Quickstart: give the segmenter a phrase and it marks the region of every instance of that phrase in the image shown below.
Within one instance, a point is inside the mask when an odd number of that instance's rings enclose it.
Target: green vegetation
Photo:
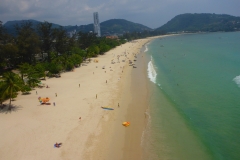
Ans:
[[[164,35],[167,33],[164,31],[157,31],[153,30],[155,31],[149,31],[137,32],[127,33],[123,34],[123,37],[126,39],[131,40],[143,38],[155,36]]]
[[[240,17],[238,17],[222,14],[209,14],[205,13],[199,14],[192,14],[188,13],[184,14],[178,15],[168,22],[159,28],[153,29],[150,28],[141,24],[135,23],[122,19],[113,19],[105,21],[100,23],[102,35],[114,35],[112,34],[122,35],[131,34],[131,37],[142,37],[144,32],[148,32],[148,35],[154,35],[170,32],[197,32],[201,31],[202,32],[231,31],[240,31]],[[34,20],[23,20],[21,21],[8,21],[3,25],[9,35],[16,36],[17,34],[16,30],[14,26],[19,25],[23,23],[31,22],[33,24],[32,27],[35,30],[39,30],[39,24],[46,25],[46,23],[42,23],[38,21]],[[93,31],[93,24],[84,25],[76,26],[78,25],[72,26],[61,26],[57,24],[51,24],[51,29],[57,29],[61,27],[64,30],[68,32],[76,31],[77,32],[87,33]],[[141,36],[137,35],[141,32]]]
[[[112,34],[116,33],[121,34],[126,33],[139,32],[148,31],[152,31],[152,29],[141,24],[135,23],[122,19],[113,19],[105,21],[100,24],[101,26],[101,32],[104,34]]]
[[[146,30],[147,31],[151,31],[152,29],[148,27],[141,24],[135,23],[122,19],[112,19],[110,20],[105,21],[101,23],[100,22],[102,36],[103,35],[120,34],[132,32],[142,32]],[[42,29],[49,27],[45,22],[42,23],[38,21],[34,20],[22,20],[20,21],[9,21],[4,24],[4,26],[6,29],[6,30],[10,35],[15,36],[17,35],[15,28],[16,25],[20,25],[23,23],[32,23],[32,28],[35,30],[39,30],[39,25],[40,25]],[[52,29],[56,29],[61,28],[68,32],[75,31],[78,33],[78,32],[82,32],[85,33],[93,31],[93,24],[84,25],[76,26],[78,25],[72,26],[61,26],[56,24],[52,24],[51,22],[51,27]]]
[[[1,96],[1,104],[2,102],[2,101],[9,98],[10,100],[9,106],[11,106],[11,103],[12,99],[16,97],[18,91],[19,91],[24,87],[23,82],[20,77],[16,74],[12,72],[7,72],[3,74],[3,82],[2,80],[0,84],[1,88],[0,90]]]
[[[120,39],[108,39],[104,37],[98,38],[95,33],[89,32],[85,33],[79,32],[71,37],[68,36],[66,31],[61,27],[57,28],[53,28],[51,23],[47,22],[39,23],[35,28],[31,22],[27,21],[23,23],[15,25],[15,32],[18,34],[14,37],[8,34],[1,25],[0,30],[0,74],[2,75],[0,81],[0,103],[10,98],[9,106],[11,106],[12,99],[16,97],[20,90],[23,94],[29,94],[32,88],[36,87],[40,84],[40,79],[46,79],[46,76],[51,77],[55,76],[59,78],[61,72],[72,71],[75,67],[79,67],[84,60],[101,55],[113,48],[127,41]],[[14,74],[11,70],[17,70]]]
[[[166,24],[154,30],[140,24],[135,23],[120,19],[109,20],[101,23],[101,30],[103,34],[123,34],[119,39],[109,39],[105,37],[96,37],[96,34],[92,33],[93,26],[92,24],[79,26],[67,26],[63,27],[59,25],[46,22],[42,23],[34,20],[20,21],[10,21],[5,24],[0,26],[0,74],[2,77],[0,80],[0,103],[8,99],[12,100],[20,90],[24,94],[28,94],[31,89],[39,85],[40,79],[46,79],[46,76],[51,77],[59,77],[61,72],[73,70],[75,67],[79,67],[84,60],[101,55],[113,48],[128,41],[136,39],[166,34],[168,32],[197,32],[202,31],[206,32],[225,31],[240,31],[240,17],[236,17],[227,15],[207,14],[183,14],[175,17]],[[78,31],[70,37],[67,35],[67,31],[72,31],[74,30]],[[14,69],[20,73],[18,74],[9,71]]]
[[[227,32],[232,31],[239,31],[240,29],[240,17],[236,17],[228,15],[210,14],[182,14],[175,17],[164,25],[163,26],[156,29],[157,31],[176,32],[200,32],[198,31],[205,32],[212,32],[223,31]]]

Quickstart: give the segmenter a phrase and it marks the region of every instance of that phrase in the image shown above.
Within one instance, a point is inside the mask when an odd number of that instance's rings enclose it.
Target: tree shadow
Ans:
[[[0,105],[0,113],[5,113],[6,114],[19,111],[20,110],[24,107],[20,106],[19,106],[11,104],[12,105],[6,104],[2,104],[4,105]]]
[[[22,95],[30,95],[32,93],[30,92],[23,92]]]

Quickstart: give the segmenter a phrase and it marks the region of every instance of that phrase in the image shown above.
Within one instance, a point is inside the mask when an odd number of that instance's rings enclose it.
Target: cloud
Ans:
[[[0,20],[4,22],[11,20],[32,19],[43,21],[45,20],[53,23],[57,23],[61,25],[79,25],[88,24],[93,22],[93,12],[99,12],[100,22],[110,19],[117,18],[124,19],[152,27],[159,27],[178,14],[189,13],[222,13],[240,16],[239,4],[239,0],[218,0],[218,3],[214,0],[144,0],[100,0],[96,1],[88,0],[1,0],[0,9]]]

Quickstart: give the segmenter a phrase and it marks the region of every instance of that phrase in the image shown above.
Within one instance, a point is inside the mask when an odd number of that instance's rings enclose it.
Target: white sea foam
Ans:
[[[148,43],[144,45],[145,47],[144,53],[145,52],[149,51],[148,50],[148,44],[150,43]]]
[[[144,52],[147,52],[148,51],[148,47],[146,45],[145,48]]]
[[[238,76],[236,76],[233,80],[234,82],[235,80],[235,82],[240,88],[240,75]]]
[[[152,62],[151,60],[148,64],[148,70],[147,68],[148,74],[148,76],[151,82],[152,81],[154,83],[156,83],[156,80],[157,74],[152,63]]]

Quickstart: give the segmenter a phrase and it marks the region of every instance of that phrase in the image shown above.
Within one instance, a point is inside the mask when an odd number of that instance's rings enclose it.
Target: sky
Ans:
[[[111,19],[124,19],[136,23],[142,24],[153,29],[162,26],[177,15],[187,13],[204,13],[227,14],[240,17],[240,0],[0,0],[0,20],[4,23],[15,20],[25,20],[32,19],[40,21],[46,21],[64,26],[71,25],[85,25],[93,23],[93,13],[98,11],[100,23],[101,22]]]

